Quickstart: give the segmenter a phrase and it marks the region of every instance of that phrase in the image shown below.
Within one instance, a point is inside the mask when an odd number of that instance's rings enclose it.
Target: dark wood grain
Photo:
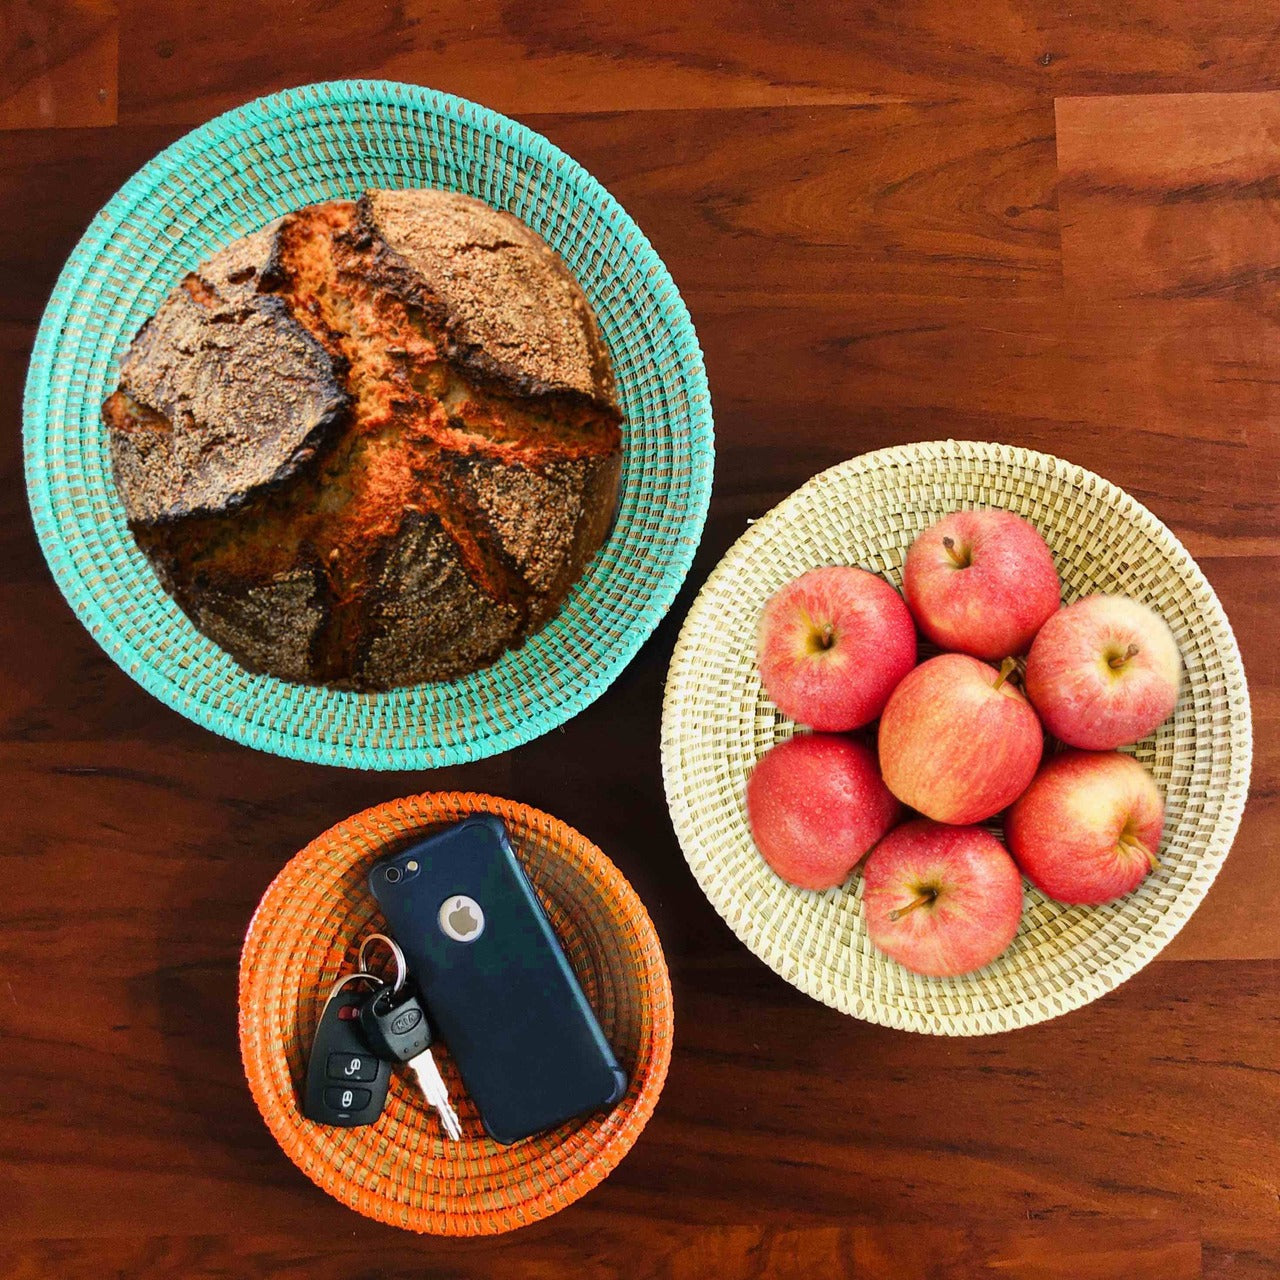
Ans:
[[[595,1216],[568,1244],[561,1263],[545,1265],[517,1242],[481,1243],[468,1247],[477,1265],[518,1280],[559,1280],[564,1274],[584,1274],[604,1280],[698,1280],[711,1275],[769,1276],[777,1280],[810,1280],[815,1274],[834,1280],[893,1280],[957,1274],[976,1280],[1013,1276],[1038,1280],[1198,1280],[1202,1274],[1200,1245],[1190,1230],[1164,1221],[1114,1224],[1104,1242],[1094,1229],[1077,1225],[1037,1226],[1015,1233],[979,1230],[957,1231],[930,1225],[775,1228],[748,1224],[702,1227],[663,1222],[661,1233],[637,1230],[631,1218]],[[310,1248],[287,1236],[261,1238],[164,1236],[159,1238],[65,1239],[9,1249],[0,1246],[0,1263],[14,1280],[40,1280],[51,1273],[70,1277],[93,1274],[95,1265],[117,1274],[208,1280],[229,1275],[269,1274],[281,1280],[334,1280],[367,1273],[367,1241],[344,1241],[326,1249]],[[385,1280],[407,1280],[423,1276],[423,1246],[410,1242],[380,1250],[377,1275]],[[438,1262],[432,1276],[458,1273]]]
[[[1280,99],[1273,12],[1256,0],[1088,4],[745,5],[738,0],[644,8],[600,0],[561,6],[240,0],[190,6],[159,0],[10,0],[0,47],[0,404],[0,980],[6,1087],[0,1091],[0,1274],[19,1277],[738,1276],[1056,1280],[1274,1280],[1280,1269],[1280,909],[1270,891],[1280,832],[1280,667],[1275,636],[1280,459],[1280,309],[1276,304]],[[522,116],[602,177],[650,236],[686,295],[705,350],[718,422],[716,496],[692,575],[670,616],[606,696],[550,737],[489,761],[425,774],[363,774],[274,759],[214,738],[148,697],[104,655],[57,594],[34,541],[22,491],[21,381],[43,305],[65,257],[98,207],[147,158],[211,112],[290,83],[351,74],[400,76],[466,94]],[[662,794],[657,748],[663,676],[682,614],[715,561],[751,521],[815,472],[868,448],[942,436],[993,438],[1053,451],[1104,474],[1151,506],[1195,554],[1231,615],[1250,678],[1256,745],[1252,795],[1234,851],[1203,906],[1158,961],[1106,998],[1059,1020],[998,1038],[958,1041],[911,1037],[846,1019],[802,997],[742,949],[697,890],[673,838]],[[359,1218],[314,1189],[274,1146],[244,1086],[235,1039],[238,945],[258,897],[290,854],[341,816],[402,793],[450,786],[493,791],[555,811],[602,844],[650,907],[673,969],[678,1031],[670,1078],[653,1122],[608,1182],[565,1213],[499,1241],[423,1242]],[[86,89],[109,81],[108,109]]]
[[[7,0],[0,8],[0,66],[4,67],[0,87],[0,130],[111,125],[117,120],[118,27],[116,5],[110,0]]]
[[[835,1280],[893,1280],[959,1274],[974,1280],[1014,1276],[1040,1280],[1197,1280],[1202,1275],[1200,1246],[1191,1232],[1166,1222],[1116,1223],[1104,1243],[1088,1226],[1038,1226],[1016,1233],[975,1230],[961,1232],[929,1225],[778,1228],[746,1224],[705,1227],[663,1222],[661,1232],[638,1232],[632,1219],[597,1215],[567,1244],[563,1264],[545,1265],[517,1242],[478,1243],[468,1248],[477,1265],[519,1280],[557,1280],[565,1274],[584,1274],[606,1280],[698,1280],[711,1275],[769,1276],[779,1280],[808,1280],[815,1274]],[[65,1239],[0,1250],[0,1263],[14,1280],[94,1274],[95,1264],[119,1274],[203,1280],[230,1275],[269,1274],[284,1280],[327,1280],[367,1274],[367,1241],[345,1241],[321,1250],[286,1236],[262,1238],[164,1236],[159,1238]],[[377,1275],[388,1280],[423,1276],[423,1246],[410,1242],[380,1250]],[[459,1274],[438,1261],[432,1275]]]
[[[512,112],[857,104],[882,100],[936,100],[1122,93],[1258,90],[1278,87],[1274,15],[1254,0],[1139,1],[1121,8],[1096,0],[1066,8],[1052,0],[987,0],[977,8],[936,0],[899,4],[849,4],[836,0],[804,4],[687,0],[648,6],[593,0],[543,5],[507,0],[403,0],[367,6],[321,0],[222,0],[217,4],[178,6],[166,0],[121,0],[121,115],[126,121],[198,121],[255,93],[337,75],[378,75],[424,83]]]
[[[1280,191],[1280,95],[1273,93],[1211,94],[1059,99],[1056,107],[1065,277],[1078,293],[1104,297],[1151,295],[1176,298],[1232,297],[1275,316],[1274,294],[1280,269],[1269,255],[1259,255],[1263,229],[1273,214]]]

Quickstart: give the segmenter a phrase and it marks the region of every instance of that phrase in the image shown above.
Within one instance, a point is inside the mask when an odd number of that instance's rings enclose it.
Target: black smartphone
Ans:
[[[479,814],[375,863],[367,882],[407,960],[434,1023],[451,1054],[489,1135],[502,1144],[512,1143],[584,1113],[610,1106],[619,1100],[628,1084],[515,853],[505,826],[496,816]]]

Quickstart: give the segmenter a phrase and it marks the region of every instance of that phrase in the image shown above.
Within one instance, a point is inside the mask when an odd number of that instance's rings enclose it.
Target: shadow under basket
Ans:
[[[582,835],[546,813],[502,799],[470,793],[436,793],[407,798],[371,808],[331,828],[292,859],[267,889],[250,924],[239,964],[240,1051],[251,1092],[271,1132],[291,1160],[322,1189],[367,1217],[413,1231],[452,1237],[504,1233],[558,1212],[600,1183],[631,1148],[654,1109],[666,1076],[672,1046],[673,1010],[668,972],[656,932],[640,900],[616,867]],[[384,1113],[374,1125],[339,1130],[305,1120],[298,1101],[309,1049],[325,997],[338,976],[354,969],[359,940],[382,927],[381,916],[364,880],[372,862],[422,835],[478,812],[500,816],[591,1005],[629,1078],[627,1092],[613,1110],[584,1117],[507,1147],[487,1137],[444,1045],[432,1047],[463,1125],[464,1140],[451,1144],[405,1070],[394,1070]]]

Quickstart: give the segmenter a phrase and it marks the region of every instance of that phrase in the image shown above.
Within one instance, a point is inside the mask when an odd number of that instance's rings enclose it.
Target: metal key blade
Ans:
[[[447,1088],[431,1053],[428,1049],[406,1063],[412,1071],[427,1101],[439,1114],[444,1132],[450,1140],[460,1141],[463,1135],[459,1119],[449,1100]]]

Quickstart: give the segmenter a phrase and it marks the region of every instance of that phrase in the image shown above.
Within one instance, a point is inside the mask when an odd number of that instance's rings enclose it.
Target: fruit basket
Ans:
[[[416,1232],[444,1235],[484,1235],[510,1231],[561,1210],[600,1183],[633,1145],[657,1104],[670,1060],[673,1026],[671,990],[661,946],[649,917],[629,884],[598,848],[556,818],[519,804],[478,794],[438,793],[403,799],[369,809],[328,830],[289,862],[264,894],[247,934],[240,961],[239,1018],[243,1065],[256,1104],[283,1151],[318,1186],[363,1215]],[[622,1100],[609,1112],[587,1116],[507,1147],[486,1136],[442,1044],[433,1049],[464,1127],[463,1141],[448,1143],[403,1071],[394,1071],[385,1111],[374,1125],[345,1129],[316,1125],[302,1116],[297,1096],[323,999],[338,975],[355,968],[357,941],[380,927],[381,917],[364,881],[371,863],[415,836],[481,811],[504,820],[516,850],[630,1083]]]
[[[341,81],[289,90],[248,104],[191,131],[139,171],[98,214],[63,269],[38,331],[23,404],[26,481],[36,531],[57,583],[78,616],[110,656],[148,691],[195,722],[247,745],[295,758],[360,768],[412,769],[453,764],[504,751],[557,727],[601,694],[633,656],[672,603],[697,547],[709,499],[713,461],[711,410],[701,355],[688,314],[670,275],[636,224],[593,177],[539,134],[473,103],[421,87],[380,81]],[[520,216],[558,251],[583,286],[609,347],[625,418],[621,504],[610,536],[553,620],[520,648],[464,679],[370,695],[306,686],[250,674],[198,631],[166,593],[131,535],[115,488],[100,406],[116,382],[119,359],[139,328],[186,271],[226,244],[296,207],[375,189],[426,185],[461,191]]]
[[[701,590],[683,626],[667,679],[662,728],[663,771],[670,813],[687,861],[707,897],[748,947],[797,988],[845,1013],[892,1027],[940,1034],[983,1034],[1028,1025],[1078,1007],[1116,986],[1152,959],[1185,923],[1206,893],[1230,849],[1246,799],[1251,759],[1250,703],[1238,648],[1222,606],[1189,553],[1152,513],[1108,481],[1058,458],[998,444],[947,441],[891,448],[853,459],[817,476],[760,520],[731,548]],[[1159,867],[1131,894],[1103,907],[1066,907],[1029,888],[1020,930],[1008,951],[987,967],[964,977],[940,979],[915,975],[872,948],[863,924],[861,876],[842,888],[818,892],[796,889],[772,873],[752,844],[743,801],[745,782],[756,761],[770,746],[796,732],[762,692],[755,661],[756,628],[762,605],[780,587],[809,568],[836,563],[861,565],[900,586],[903,556],[916,534],[953,509],[1004,506],[1033,522],[1055,553],[1066,602],[1095,591],[1130,595],[1161,612],[1175,634],[1185,666],[1176,714],[1132,751],[1153,773],[1166,801],[1166,823]]]

